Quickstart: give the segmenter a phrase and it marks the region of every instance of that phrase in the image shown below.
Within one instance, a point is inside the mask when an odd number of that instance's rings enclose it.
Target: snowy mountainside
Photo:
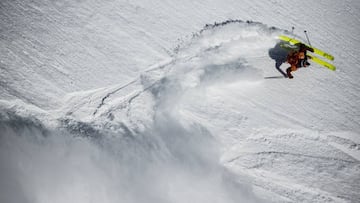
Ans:
[[[31,3],[27,10],[22,1],[4,1],[1,5],[15,13],[2,11],[8,21],[16,17],[21,20],[19,13],[33,11],[25,28],[25,35],[36,39],[21,38],[11,41],[3,36],[16,38],[20,23],[9,23],[7,29],[1,31],[2,53],[8,54],[2,61],[0,115],[1,142],[0,146],[1,162],[1,202],[248,202],[359,202],[360,155],[358,90],[356,65],[360,61],[352,55],[344,56],[343,50],[356,52],[356,38],[353,45],[346,41],[338,50],[325,42],[336,34],[327,35],[324,39],[314,33],[317,45],[334,53],[339,71],[332,72],[314,64],[308,69],[301,69],[294,73],[295,79],[278,78],[281,74],[274,65],[279,58],[286,56],[277,46],[276,36],[285,31],[259,23],[230,20],[208,25],[218,14],[221,19],[239,15],[237,7],[243,12],[242,19],[256,19],[272,26],[285,26],[284,13],[275,13],[275,19],[265,18],[274,15],[273,11],[287,7],[287,1],[271,1],[264,3],[246,1],[238,3],[228,0],[225,4],[214,1],[208,4],[201,4],[185,1],[180,6],[169,0],[161,4],[137,1],[110,1],[106,4],[97,1],[77,2],[70,1]],[[328,10],[354,5],[347,11],[358,10],[358,2],[347,1],[346,3],[336,3]],[[335,30],[342,38],[351,37],[358,31],[345,27],[343,31]],[[45,38],[40,46],[49,50],[50,56],[32,45],[46,35],[56,39]],[[308,26],[329,34],[329,28],[321,24]],[[193,32],[173,47],[172,39]],[[39,36],[31,23],[39,25],[45,32]],[[320,0],[312,10],[306,11],[309,15],[325,3]],[[95,17],[87,18],[93,8],[98,8]],[[44,14],[43,21],[33,21],[37,14]],[[298,25],[305,19],[293,18],[289,20]],[[58,49],[53,47],[64,48],[63,54],[54,54]],[[59,62],[56,69],[38,64],[52,65]],[[170,26],[171,34],[164,34],[166,26]],[[344,14],[340,19],[356,14],[339,12]],[[65,29],[69,31],[68,35],[58,34]],[[221,11],[213,10],[214,6],[222,7]],[[287,64],[282,64],[280,68],[285,71]],[[107,69],[100,68],[104,62]],[[203,13],[195,12],[200,7]],[[46,57],[52,62],[43,62]]]
[[[216,161],[218,156],[213,143],[223,142],[225,151],[221,160],[231,173],[252,178],[255,194],[246,192],[240,196],[226,195],[227,199],[216,193],[214,202],[228,202],[242,200],[249,198],[259,202],[264,194],[269,195],[273,201],[341,201],[334,193],[344,197],[349,191],[336,188],[326,188],[327,182],[346,181],[350,188],[358,187],[356,180],[351,180],[358,175],[359,160],[328,147],[328,142],[337,143],[343,146],[352,141],[346,138],[346,144],[332,132],[331,137],[311,130],[303,130],[303,128],[311,128],[307,122],[297,122],[296,117],[292,120],[287,117],[272,104],[275,110],[266,111],[265,104],[260,103],[261,99],[253,100],[251,92],[262,90],[264,72],[275,62],[264,54],[276,44],[276,36],[281,32],[256,23],[230,22],[204,30],[194,37],[191,42],[178,49],[176,58],[151,67],[139,77],[128,83],[94,90],[69,94],[63,108],[53,115],[64,114],[58,118],[47,115],[41,123],[52,120],[68,132],[100,140],[109,152],[119,156],[115,160],[119,163],[126,163],[125,169],[130,171],[150,165],[149,174],[154,175],[153,167],[158,170],[164,160],[182,160],[194,170],[209,171],[211,176],[223,176],[221,172],[211,168],[218,167]],[[141,186],[131,185],[135,188],[144,187],[144,198],[148,196],[149,187],[160,186],[164,183],[159,182],[146,186],[143,181],[150,177],[141,175],[138,181]],[[205,177],[206,184],[210,184],[223,194],[227,189],[223,189],[223,178],[215,182]],[[336,171],[340,167],[348,172],[330,179],[326,180],[326,174]],[[320,173],[313,178],[304,179],[304,177],[313,177],[314,168],[324,170],[324,179]],[[175,184],[177,180],[167,176],[165,181],[174,182],[176,190],[180,190],[180,186]],[[240,100],[233,101],[223,93],[234,91],[231,96]],[[319,191],[315,192],[306,188],[315,184]],[[181,167],[164,172],[172,175]],[[194,175],[192,171],[182,178],[186,180]],[[130,194],[130,201],[142,201]],[[162,175],[155,173],[156,178],[163,179]],[[200,202],[211,200],[198,197]],[[350,198],[357,198],[355,193],[350,194]],[[86,181],[88,188],[92,188],[92,184]],[[300,195],[292,192],[294,190],[300,191]],[[155,193],[155,199],[162,197]],[[234,124],[239,124],[239,128],[234,128]],[[304,158],[303,163],[295,164]],[[319,167],[310,167],[316,163]],[[141,170],[133,174],[142,174]],[[332,164],[335,167],[324,167]],[[173,167],[165,164],[165,168]],[[122,175],[117,170],[116,175]],[[245,190],[232,188],[231,190]]]

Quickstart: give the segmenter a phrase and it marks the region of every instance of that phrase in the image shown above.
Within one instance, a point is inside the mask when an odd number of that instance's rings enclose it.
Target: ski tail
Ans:
[[[337,70],[336,69],[336,67],[334,65],[320,59],[312,55],[308,54],[306,55],[314,62],[333,71]]]
[[[332,61],[334,60],[334,56],[332,56],[332,55],[321,50],[312,46],[306,44],[296,39],[292,38],[289,37],[284,35],[282,35],[278,36],[279,39],[285,41],[286,41],[292,44],[302,43],[309,47],[313,49],[315,54],[317,54],[323,57]]]

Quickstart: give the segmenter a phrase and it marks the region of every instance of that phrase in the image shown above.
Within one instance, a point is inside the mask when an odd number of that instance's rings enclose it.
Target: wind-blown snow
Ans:
[[[0,6],[0,49],[1,57],[0,87],[0,202],[355,202],[360,201],[360,151],[359,132],[360,128],[358,70],[358,24],[360,5],[356,1],[337,2],[308,1],[312,6],[303,10],[287,8],[303,7],[301,3],[288,1],[240,2],[230,0],[197,3],[192,1],[79,1],[44,1],[35,2],[27,1],[1,1]],[[277,44],[276,36],[296,25],[294,36],[303,40],[301,29],[308,29],[312,44],[335,55],[336,73],[314,64],[308,68],[295,71],[293,80],[283,79],[275,64],[284,71],[288,66],[282,63],[286,53]],[[227,19],[250,19],[256,22]]]

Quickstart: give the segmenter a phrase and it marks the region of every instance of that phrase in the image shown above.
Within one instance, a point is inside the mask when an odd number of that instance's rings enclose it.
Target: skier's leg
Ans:
[[[291,64],[291,68],[290,66],[286,71],[287,71],[288,78],[290,79],[294,78],[293,77],[291,73],[292,71],[296,71],[297,69],[297,65],[293,64]]]
[[[289,69],[288,67],[286,71],[287,73],[287,77],[290,79],[294,78],[293,77],[291,73],[291,67],[289,67]]]

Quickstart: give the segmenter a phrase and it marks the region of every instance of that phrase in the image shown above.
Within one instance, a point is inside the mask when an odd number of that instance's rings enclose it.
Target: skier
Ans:
[[[289,53],[287,57],[287,61],[290,65],[290,67],[286,70],[288,78],[290,79],[294,78],[293,77],[291,73],[292,71],[296,71],[298,68],[305,67],[309,66],[311,64],[306,60],[311,57],[306,55],[306,51],[309,51],[314,52],[314,50],[301,43],[298,45],[299,49],[298,51],[293,51]]]

